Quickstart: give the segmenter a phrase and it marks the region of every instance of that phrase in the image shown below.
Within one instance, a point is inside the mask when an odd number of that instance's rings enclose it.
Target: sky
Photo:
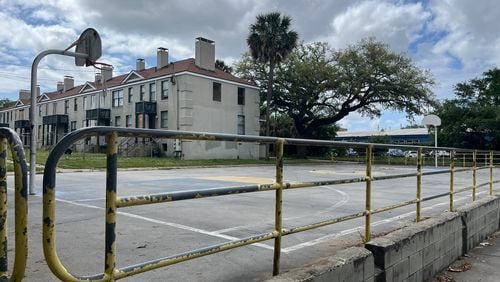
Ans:
[[[145,58],[147,67],[156,65],[156,48],[168,47],[171,61],[194,57],[194,38],[201,36],[215,41],[217,57],[229,63],[235,62],[248,48],[245,41],[250,25],[258,14],[277,11],[292,18],[292,29],[298,32],[301,41],[308,43],[318,41],[329,42],[334,49],[343,48],[366,37],[374,37],[387,43],[393,51],[408,54],[416,65],[431,72],[437,84],[433,87],[434,94],[441,100],[453,97],[453,85],[477,77],[487,70],[498,66],[500,62],[500,33],[497,28],[500,17],[500,2],[493,0],[430,0],[426,1],[342,0],[310,0],[306,1],[286,0],[271,1],[257,0],[172,0],[168,1],[158,0],[143,1],[131,0],[114,1],[90,0],[0,0],[0,97],[17,100],[19,89],[29,89],[31,63],[39,52],[49,49],[65,49],[88,27],[93,27],[101,34],[103,56],[98,60],[114,65],[114,74],[126,73],[133,69],[137,58]],[[45,58],[40,64],[38,74],[42,91],[53,91],[66,74],[73,76],[76,84],[82,84],[88,80],[92,81],[96,70],[91,67],[76,67],[72,58],[53,55]],[[364,130],[397,129],[408,124],[420,122],[421,117],[417,117],[412,121],[408,121],[404,112],[384,111],[381,117],[373,119],[353,113],[341,121],[341,125],[351,131]]]

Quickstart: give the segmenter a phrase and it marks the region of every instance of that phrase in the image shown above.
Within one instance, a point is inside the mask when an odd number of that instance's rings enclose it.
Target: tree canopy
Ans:
[[[3,98],[1,99],[0,100],[0,109],[3,109],[8,108],[14,105],[16,102],[11,100],[7,98]]]
[[[454,87],[456,98],[447,100],[439,107],[436,113],[442,119],[442,125],[439,139],[442,145],[455,147],[485,149],[500,149],[500,69],[495,68],[485,72],[481,78],[476,78],[466,82],[459,83]]]
[[[407,56],[390,51],[387,45],[372,39],[365,39],[344,49],[334,51],[327,43],[300,44],[276,70],[276,79],[273,83],[275,91],[274,105],[280,114],[289,116],[293,121],[298,137],[309,138],[319,138],[327,130],[331,130],[334,124],[351,113],[356,111],[368,117],[379,116],[384,109],[404,111],[410,116],[424,113],[427,108],[435,106],[436,101],[430,89],[434,82],[429,73],[415,66]],[[251,60],[250,54],[244,54],[236,66],[237,73],[262,87],[269,82],[265,74],[266,68],[262,63]]]
[[[217,59],[216,58],[215,64],[215,68],[223,71],[227,73],[231,73],[233,72],[233,68],[231,66],[227,65],[226,64],[223,60]]]

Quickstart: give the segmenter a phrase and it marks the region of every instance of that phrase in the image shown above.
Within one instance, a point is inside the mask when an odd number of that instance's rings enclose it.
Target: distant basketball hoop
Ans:
[[[432,125],[434,128],[434,139],[435,137],[434,145],[436,149],[434,153],[435,163],[435,167],[438,167],[437,151],[438,141],[438,128],[441,124],[441,119],[436,115],[431,114],[426,116],[422,119],[422,124],[428,127],[429,129]]]
[[[101,57],[102,53],[102,49],[100,36],[96,30],[92,28],[88,28],[80,35],[79,39],[75,42],[76,46],[75,53],[81,53],[89,55],[87,58],[75,57],[75,66],[91,66]]]
[[[441,120],[438,116],[431,114],[426,116],[425,116],[422,121],[422,124],[428,126],[440,126],[441,124]]]

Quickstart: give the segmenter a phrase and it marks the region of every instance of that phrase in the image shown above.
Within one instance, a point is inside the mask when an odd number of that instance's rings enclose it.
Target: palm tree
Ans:
[[[266,103],[266,136],[269,136],[270,120],[270,105],[273,91],[274,73],[275,67],[296,47],[298,39],[298,33],[292,30],[289,30],[291,22],[291,18],[287,16],[282,16],[278,11],[266,14],[261,14],[256,17],[256,22],[250,25],[250,32],[247,38],[247,43],[249,47],[252,58],[266,64],[269,64],[269,69],[267,90]],[[268,148],[266,151],[266,159],[269,155]]]
[[[226,63],[222,60],[216,59],[215,64],[215,68],[223,71],[227,73],[231,73],[233,72],[233,68],[231,66],[224,64]]]

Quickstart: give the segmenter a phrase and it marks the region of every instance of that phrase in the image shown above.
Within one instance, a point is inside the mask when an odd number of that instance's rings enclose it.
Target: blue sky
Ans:
[[[135,64],[136,58],[146,58],[146,65],[155,66],[156,47],[165,47],[170,49],[170,61],[194,56],[194,39],[200,35],[216,41],[216,56],[228,62],[235,62],[246,49],[245,39],[249,24],[253,22],[257,14],[272,11],[279,11],[293,18],[292,27],[305,42],[327,41],[335,48],[342,48],[365,37],[374,37],[389,44],[394,51],[407,53],[417,65],[432,72],[437,84],[432,90],[439,99],[453,97],[453,84],[479,76],[488,69],[498,66],[500,59],[500,36],[495,24],[500,17],[499,2],[492,0],[473,1],[463,0],[407,1],[390,1],[314,0],[310,1],[218,0],[151,1],[43,0],[24,1],[18,0],[0,0],[0,97],[17,99],[19,89],[28,89],[31,62],[37,53],[50,48],[63,49],[76,39],[85,28],[93,27],[101,33],[103,45],[103,56],[101,61],[113,64],[116,74],[128,72]],[[39,69],[39,82],[43,91],[52,91],[65,74],[74,76],[77,84],[92,80],[96,71],[91,68],[76,68],[70,58],[51,56],[43,60]],[[354,113],[341,121],[341,125],[351,130],[395,129],[410,123],[404,113],[385,111],[380,118],[372,119]],[[416,117],[413,122],[420,122],[421,117]]]

